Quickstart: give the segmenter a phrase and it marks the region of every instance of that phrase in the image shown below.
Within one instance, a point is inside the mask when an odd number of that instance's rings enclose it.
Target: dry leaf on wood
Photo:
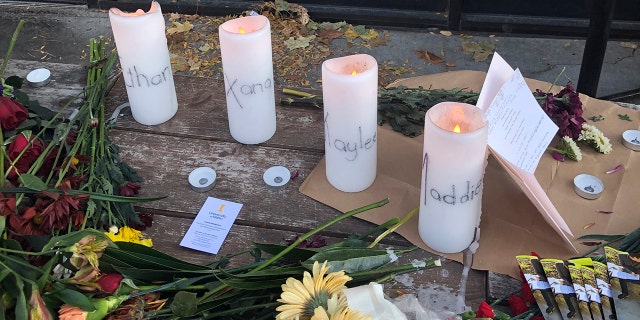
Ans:
[[[424,60],[430,64],[438,64],[444,62],[444,60],[440,57],[431,52],[424,50],[416,50],[415,52],[418,57]]]
[[[620,42],[620,45],[625,48],[636,49],[638,48],[638,45],[634,43],[630,42]]]

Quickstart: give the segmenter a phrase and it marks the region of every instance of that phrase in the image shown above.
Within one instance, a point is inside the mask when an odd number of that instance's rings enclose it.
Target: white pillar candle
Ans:
[[[111,8],[108,12],[129,101],[133,117],[138,122],[145,125],[156,125],[169,120],[177,113],[178,105],[165,32],[165,21],[158,2],[153,1],[150,10],[145,13],[142,9],[132,13],[124,12],[116,8]]]
[[[359,54],[326,60],[322,65],[322,80],[324,115],[325,149],[326,175],[331,185],[344,192],[358,192],[366,189],[373,183],[376,177],[377,163],[377,94],[378,66],[376,61],[371,55]]]
[[[276,130],[276,121],[275,100],[270,23],[266,16],[256,15],[229,20],[223,23],[219,28],[219,35],[230,133],[234,139],[243,144],[255,144],[264,142],[271,138]]]
[[[419,221],[419,235],[430,248],[445,253],[459,252],[467,248],[473,241],[475,232],[480,220],[482,198],[483,178],[487,157],[488,129],[487,122],[482,111],[473,105],[454,102],[442,102],[430,108],[425,115],[422,176]]]

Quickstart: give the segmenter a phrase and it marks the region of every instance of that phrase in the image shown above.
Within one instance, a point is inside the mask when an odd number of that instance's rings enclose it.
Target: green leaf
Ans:
[[[330,266],[329,272],[333,272],[343,270],[347,273],[369,270],[383,265],[391,261],[391,256],[386,250],[363,248],[334,248],[320,252],[302,263],[302,265],[309,269],[312,269],[314,261],[321,263],[328,260],[328,266]]]
[[[2,238],[3,233],[4,235],[4,231],[6,224],[6,216],[0,216],[0,238]]]
[[[54,296],[62,301],[67,304],[78,307],[85,311],[92,311],[96,310],[96,309],[92,302],[90,298],[76,290],[64,288],[64,289],[57,291],[51,292],[51,295]]]
[[[577,238],[577,240],[598,240],[610,242],[610,241],[614,241],[622,239],[625,235],[610,235],[594,234],[590,234],[588,235],[584,235]]]
[[[284,260],[285,259],[296,261],[303,261],[308,259],[319,251],[316,249],[311,249],[295,248],[283,256]],[[254,246],[263,251],[270,254],[275,255],[279,253],[289,246],[273,244],[261,243],[254,243]]]
[[[22,86],[24,81],[21,77],[17,76],[13,75],[15,76],[10,76],[8,77],[4,80],[5,84],[12,86],[15,89],[20,89]]]
[[[191,292],[180,291],[176,293],[176,294],[172,303],[170,307],[174,314],[181,317],[187,317],[192,316],[196,313],[197,309],[197,299],[196,294]]]
[[[24,173],[26,174],[21,174],[18,178],[18,180],[23,187],[30,189],[40,191],[45,190],[47,189],[47,185],[39,178],[34,175]]]
[[[29,318],[28,314],[26,298],[24,290],[24,284],[23,280],[19,277],[15,277],[16,281],[15,280],[15,285],[17,289],[15,292],[17,292],[16,300],[16,304],[14,308],[15,316],[15,320],[28,320]]]
[[[165,265],[174,269],[183,270],[211,270],[208,267],[191,263],[181,260],[152,248],[139,244],[127,242],[117,242],[118,248],[107,248],[105,253],[110,254],[114,253],[113,257],[120,253],[127,253],[145,257],[146,261],[156,261],[161,264]],[[131,264],[131,259],[126,261]],[[144,261],[142,265],[147,265]]]
[[[93,229],[83,229],[83,230],[72,232],[65,235],[52,237],[50,241],[43,247],[42,251],[48,251],[60,247],[64,248],[72,245],[76,243],[86,236],[93,235],[98,239],[108,240],[108,238],[103,232]]]

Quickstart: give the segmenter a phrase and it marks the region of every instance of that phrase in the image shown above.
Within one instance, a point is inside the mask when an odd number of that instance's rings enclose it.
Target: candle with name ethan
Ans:
[[[358,54],[326,60],[322,65],[322,84],[324,117],[326,177],[331,185],[344,192],[360,192],[372,185],[376,178],[377,166],[377,95],[378,67],[377,62],[372,56],[364,54]]]
[[[251,15],[226,21],[219,28],[219,37],[224,78],[227,109],[230,133],[235,140],[244,144],[255,144],[265,142],[275,134],[276,128],[275,94],[274,87],[270,21],[263,15]]]
[[[167,121],[175,115],[178,109],[178,105],[165,32],[165,21],[158,2],[152,1],[150,10],[146,12],[140,9],[132,13],[124,12],[116,8],[110,8],[109,17],[117,50],[132,114],[136,121],[145,125],[156,125]]]
[[[472,105],[454,102],[441,102],[430,108],[425,116],[422,174],[419,221],[419,235],[430,248],[443,253],[455,253],[466,249],[473,241],[480,220],[484,171],[487,163],[488,123],[482,110]]]

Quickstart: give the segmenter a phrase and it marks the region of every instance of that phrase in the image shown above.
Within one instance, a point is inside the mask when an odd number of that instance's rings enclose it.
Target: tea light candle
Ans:
[[[359,54],[326,60],[322,65],[322,83],[324,114],[326,176],[331,185],[344,192],[358,192],[366,189],[373,184],[376,177],[377,163],[377,92],[378,66],[376,61],[371,55]]]
[[[483,178],[487,158],[488,126],[482,110],[472,105],[453,102],[442,102],[430,108],[425,115],[422,175],[419,221],[419,235],[430,248],[445,253],[459,252],[465,249],[472,243],[480,218],[482,200]]]
[[[268,140],[274,135],[276,128],[275,96],[273,74],[272,51],[270,25],[269,20],[263,15],[253,15],[226,21],[219,28],[219,35],[230,133],[234,139],[243,144],[257,144]]]
[[[118,54],[132,114],[135,120],[144,125],[155,125],[168,121],[176,114],[178,106],[176,93],[165,32],[165,21],[158,2],[152,1],[150,11],[138,10],[132,13],[124,12],[116,8],[110,8],[109,17]]]

